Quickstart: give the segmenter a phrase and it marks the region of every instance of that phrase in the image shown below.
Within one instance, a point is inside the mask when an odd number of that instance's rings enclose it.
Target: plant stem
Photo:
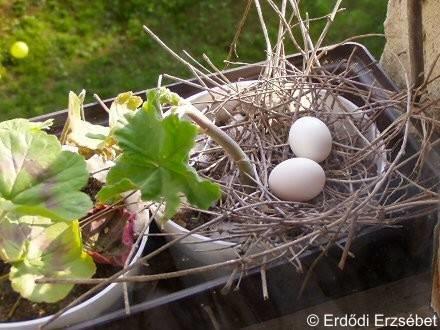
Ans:
[[[269,78],[271,76],[272,70],[271,65],[272,67],[272,57],[273,55],[272,50],[272,46],[270,40],[269,35],[263,16],[261,6],[259,0],[254,0],[254,3],[256,8],[265,41],[266,45],[267,66],[266,64],[264,68],[264,73],[265,77]]]
[[[14,315],[21,301],[21,296],[19,296],[13,305],[8,313],[8,314],[6,318],[8,320],[10,320]]]
[[[238,143],[213,123],[202,113],[190,104],[185,104],[179,109],[183,115],[187,116],[204,130],[204,132],[223,148],[228,155],[232,158],[237,165],[241,173],[240,178],[241,182],[246,185],[255,186],[257,182],[257,177],[252,164],[247,156],[238,144]]]
[[[240,35],[242,32],[249,14],[250,10],[252,6],[252,0],[247,0],[247,3],[242,16],[239,23],[232,41],[229,47],[228,55],[227,56],[225,62],[226,63],[225,67],[226,67],[230,64],[228,62],[230,61],[234,53],[237,58],[238,58],[237,52],[236,51],[237,45]]]

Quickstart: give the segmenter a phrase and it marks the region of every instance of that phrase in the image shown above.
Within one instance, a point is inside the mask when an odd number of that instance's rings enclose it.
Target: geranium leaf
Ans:
[[[12,125],[18,129],[0,129],[0,200],[4,200],[0,206],[9,204],[8,211],[12,210],[23,215],[38,215],[59,220],[68,220],[80,218],[85,215],[92,206],[89,196],[79,191],[87,182],[89,176],[84,159],[79,155],[66,151],[62,151],[61,146],[56,137],[36,129],[29,129],[26,123],[17,122]]]
[[[164,102],[170,102],[177,103],[175,95],[169,92],[163,95],[161,93],[168,90],[160,89],[149,93],[147,101],[143,107],[143,111],[138,111],[134,116],[128,117],[128,124],[114,133],[119,146],[123,151],[115,166],[109,171],[107,178],[107,184],[98,194],[98,199],[103,202],[113,199],[118,198],[121,193],[128,190],[140,190],[143,201],[164,201],[166,205],[165,217],[171,217],[177,211],[182,195],[185,195],[189,203],[201,208],[207,208],[221,196],[219,186],[207,180],[201,179],[196,172],[188,163],[190,150],[193,148],[197,134],[196,126],[174,114],[161,118],[160,106]]]
[[[50,128],[53,122],[52,118],[43,122],[32,122],[26,119],[18,118],[6,121],[0,123],[0,129],[7,130],[27,130],[36,131],[45,130]]]
[[[90,278],[97,271],[92,259],[83,249],[78,221],[69,221],[67,222],[58,222],[51,225],[42,227],[34,224],[23,256],[20,261],[12,263],[9,276],[11,283],[13,289],[21,294],[23,297],[35,302],[43,302],[52,303],[63,299],[70,291],[73,288],[73,284],[38,284],[34,281],[44,277],[61,278]]]
[[[53,223],[50,219],[33,216],[25,216],[21,217],[13,213],[7,213],[0,222],[0,257],[4,262],[13,263],[22,260],[26,252],[27,242],[34,236],[39,234],[46,227]]]

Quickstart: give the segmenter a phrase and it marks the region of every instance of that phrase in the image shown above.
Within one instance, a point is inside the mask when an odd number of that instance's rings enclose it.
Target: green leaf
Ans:
[[[162,87],[158,89],[154,89],[149,92],[149,98],[152,97],[157,96],[160,104],[165,104],[169,105],[176,106],[180,105],[182,101],[181,97],[177,94],[173,92],[171,92],[168,88]]]
[[[89,176],[84,159],[79,155],[66,151],[62,151],[61,146],[56,137],[39,130],[28,130],[25,123],[16,122],[12,124],[18,129],[0,129],[0,201],[0,207],[8,205],[8,211],[12,210],[23,215],[38,215],[58,220],[70,220],[79,218],[85,215],[92,206],[90,198],[79,190],[86,185]]]
[[[98,197],[102,202],[118,198],[122,192],[132,190],[140,190],[144,201],[164,201],[166,205],[164,217],[168,218],[174,215],[178,208],[182,195],[185,195],[190,204],[203,208],[207,208],[220,197],[220,190],[219,186],[198,176],[195,170],[188,165],[189,153],[194,146],[197,133],[197,129],[195,125],[172,114],[161,119],[159,110],[161,97],[158,92],[150,92],[147,102],[143,106],[144,111],[139,111],[133,116],[128,119],[128,124],[123,128],[116,131],[115,136],[123,152],[116,164],[109,172],[107,178],[107,185],[98,193]]]
[[[38,284],[34,281],[44,277],[61,278],[91,278],[97,269],[92,259],[83,249],[78,220],[68,222],[58,222],[48,226],[40,226],[33,224],[24,256],[21,260],[13,263],[10,272],[10,279],[12,287],[15,291],[19,292],[23,297],[35,302],[44,302],[51,303],[56,302],[66,297],[69,292],[73,288],[73,284]]]
[[[161,106],[167,104],[165,105],[177,106],[181,104],[182,100],[178,94],[172,92],[166,88],[162,87],[160,88],[152,89],[147,92],[147,101],[143,105],[143,109],[148,112],[148,111],[155,112],[157,115],[162,116],[162,111]]]

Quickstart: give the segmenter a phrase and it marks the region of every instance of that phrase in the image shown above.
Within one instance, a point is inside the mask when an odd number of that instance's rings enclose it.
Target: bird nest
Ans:
[[[196,82],[187,82],[169,75],[162,76],[199,88],[202,92],[188,99],[225,134],[234,141],[241,157],[221,144],[209,134],[201,134],[190,161],[199,174],[220,184],[223,192],[222,199],[207,211],[184,205],[176,219],[188,219],[190,232],[184,236],[197,233],[208,237],[204,242],[227,241],[236,249],[236,260],[221,262],[208,268],[222,267],[227,264],[243,270],[280,259],[293,263],[298,270],[302,270],[301,258],[307,251],[319,249],[324,252],[334,244],[341,248],[340,269],[344,268],[353,239],[365,228],[378,225],[391,226],[403,220],[432,213],[438,206],[438,179],[424,176],[426,157],[439,140],[432,141],[440,123],[425,115],[425,111],[435,106],[437,100],[431,100],[424,96],[424,87],[433,80],[429,74],[424,84],[417,89],[407,80],[407,89],[396,93],[383,88],[374,83],[366,86],[359,78],[372,68],[354,60],[355,51],[339,62],[326,65],[325,54],[339,45],[320,47],[339,9],[340,1],[335,5],[317,42],[312,43],[307,27],[308,22],[302,19],[296,1],[291,1],[293,15],[298,21],[292,25],[287,20],[286,1],[281,8],[271,5],[281,20],[275,45],[271,43],[258,1],[255,2],[266,43],[267,60],[258,65],[262,72],[254,81],[232,82],[205,55],[206,67],[186,52],[182,58],[166,46],[152,31],[145,27],[145,31],[176,59],[186,65],[196,77]],[[280,199],[269,190],[268,177],[276,165],[294,156],[287,142],[292,123],[302,116],[313,116],[323,121],[330,129],[333,139],[332,150],[328,158],[321,164],[327,177],[323,193],[308,202],[293,202]],[[290,40],[302,55],[302,62],[293,65],[285,55],[285,40]],[[301,46],[295,38],[294,28],[298,29],[303,38]],[[181,237],[166,245],[171,246],[185,237]],[[185,273],[198,272],[203,269],[192,269]]]
[[[281,258],[292,261],[301,269],[301,255],[307,251],[344,237],[349,239],[345,245],[341,268],[347,256],[351,239],[365,227],[379,224],[391,225],[401,218],[414,205],[405,203],[421,198],[414,193],[402,198],[402,189],[417,175],[417,170],[407,178],[400,170],[406,161],[402,156],[405,145],[402,129],[405,123],[399,120],[388,129],[381,133],[374,122],[392,108],[403,116],[407,116],[405,99],[397,103],[395,98],[375,99],[370,90],[360,87],[359,83],[349,70],[337,74],[320,69],[306,76],[300,72],[291,72],[279,78],[261,79],[249,82],[229,83],[190,98],[192,103],[228,135],[235,140],[247,156],[254,168],[255,177],[245,183],[236,162],[207,135],[201,135],[190,160],[198,173],[221,184],[224,197],[214,206],[206,211],[187,206],[182,209],[178,218],[200,219],[189,224],[189,229],[208,237],[210,242],[222,240],[235,243],[237,255],[250,257],[241,260],[249,260],[249,265],[256,266],[254,255],[267,257],[264,262]],[[281,200],[270,191],[267,177],[276,165],[294,156],[287,141],[290,127],[295,120],[304,116],[312,116],[324,121],[332,133],[333,146],[329,157],[321,164],[326,174],[326,183],[323,192],[309,202],[293,202]],[[357,100],[357,105],[348,100]]]

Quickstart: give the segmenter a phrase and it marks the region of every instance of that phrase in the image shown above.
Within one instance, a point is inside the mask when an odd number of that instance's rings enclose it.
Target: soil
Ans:
[[[97,194],[103,186],[103,183],[96,179],[92,177],[89,177],[88,183],[87,186],[81,191],[89,195],[95,205],[96,200],[96,196]]]
[[[177,223],[179,225],[189,230],[192,230],[205,223],[210,220],[211,220],[210,216],[206,214],[203,214],[199,212],[187,209],[180,209],[178,213],[173,217],[173,221]]]
[[[174,222],[188,230],[192,230],[212,220],[213,219],[211,215],[204,213],[188,209],[182,208],[178,212],[173,218]],[[238,229],[234,226],[234,222],[233,218],[228,220],[222,221],[209,227],[204,230],[196,233],[213,239],[219,239],[224,238],[231,242],[242,243],[242,238],[234,239],[229,238],[230,236],[229,230]]]
[[[35,303],[23,298],[11,288],[8,278],[0,279],[0,322],[13,322],[29,320],[47,316],[55,313],[70,303],[76,298],[92,287],[88,285],[76,285],[66,298],[56,303],[51,304],[45,303]],[[106,265],[96,264],[97,270],[94,276],[96,278],[102,278],[111,276],[119,270],[119,268]],[[0,263],[0,274],[8,274],[9,266],[1,262]],[[13,309],[18,300],[18,305],[10,318],[9,315]]]

